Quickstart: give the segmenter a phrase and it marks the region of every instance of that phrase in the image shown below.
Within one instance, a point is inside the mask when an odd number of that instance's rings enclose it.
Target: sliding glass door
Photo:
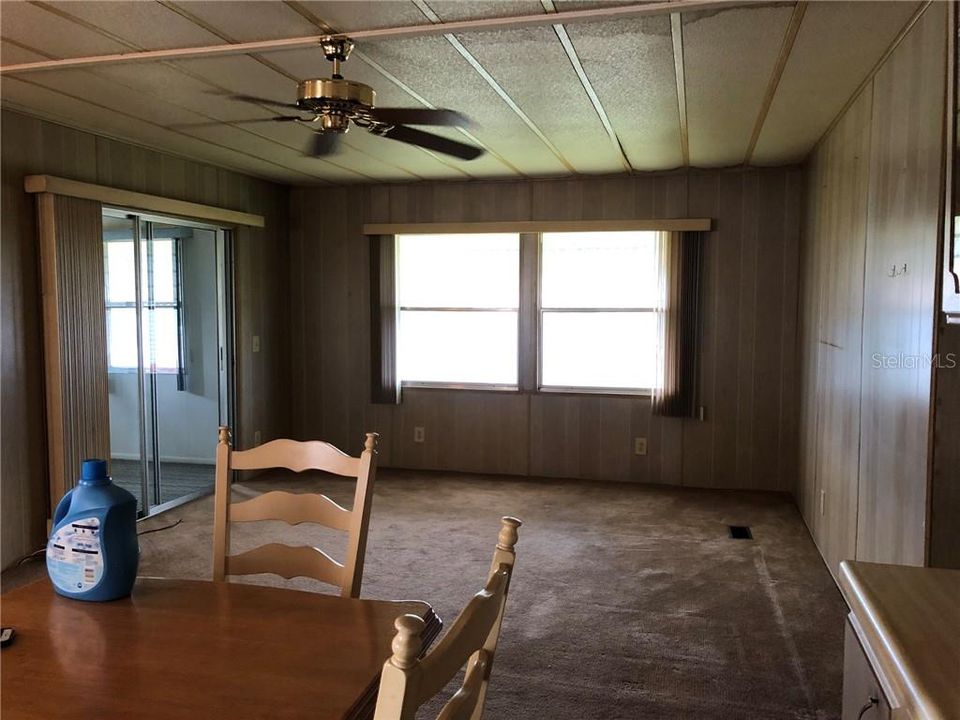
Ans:
[[[230,423],[231,354],[228,256],[229,238],[227,231],[203,224],[106,210],[103,217],[110,404],[111,471],[115,482],[134,493],[142,516],[213,490],[217,426]]]

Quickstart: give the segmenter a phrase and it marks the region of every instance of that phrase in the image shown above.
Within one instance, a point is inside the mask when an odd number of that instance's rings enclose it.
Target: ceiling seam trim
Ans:
[[[431,109],[436,109],[436,107],[360,50],[354,49],[351,55],[361,60],[427,107]],[[323,20],[316,16],[296,0],[284,0],[285,5],[322,31],[335,34],[336,30]],[[449,162],[436,153],[418,146],[413,146],[432,157],[442,164],[460,173],[469,179],[477,179],[474,175],[459,167]],[[476,144],[502,161],[501,157],[474,137],[471,133],[461,128],[457,129]]]
[[[483,66],[453,34],[442,35],[487,83],[508,106],[547,147],[568,170],[575,174],[579,174],[573,166],[543,132],[526,114]],[[433,24],[443,23],[441,19],[424,0],[411,0]]]
[[[238,44],[237,40],[210,24],[197,17],[168,0],[156,0],[156,2],[166,9],[177,14],[201,28],[219,37],[230,44]],[[298,84],[301,79],[289,73],[281,67],[257,54],[249,52],[249,56],[269,69]],[[409,175],[416,180],[423,180],[424,178],[402,166],[386,161],[350,144],[346,142],[344,143],[354,151],[372,158],[386,165],[391,166]],[[351,172],[376,183],[378,179],[365,173],[337,162],[328,158],[317,158],[322,161],[347,172]]]
[[[43,10],[139,52],[143,48],[105,29],[44,2],[35,1],[30,3]],[[164,99],[164,103],[193,113],[249,134],[257,138],[290,150],[298,149],[274,139],[228,121],[221,120],[194,109]],[[160,127],[193,139],[218,147],[230,149],[246,156],[266,161],[304,176],[326,182],[323,177],[271,161],[243,150],[229,148],[199,136],[181,132],[174,128],[152,123]],[[231,91],[170,61],[160,61],[162,65],[223,92]],[[131,90],[138,89],[111,77],[100,74],[92,67],[79,69],[109,83]],[[351,168],[344,167],[333,161],[324,159],[324,162],[345,171],[354,173],[368,180],[376,180]],[[52,59],[57,57],[15,41],[6,40],[29,51]],[[51,91],[57,92],[48,86],[37,83],[37,85]],[[277,114],[275,110],[261,106],[270,112]]]
[[[86,98],[79,97],[42,84],[35,81],[22,78],[10,78],[13,80],[39,88],[43,90],[87,104],[100,109],[109,111],[138,122],[142,122],[165,131],[180,135],[191,140],[202,142],[227,151],[248,157],[255,160],[273,165],[287,171],[293,171],[312,179],[315,177],[271,160],[254,155],[250,153],[187,134],[130,114],[117,109],[107,107]]]
[[[588,77],[573,43],[563,24],[557,24],[552,26],[579,80],[615,149],[619,156],[624,168],[628,173],[632,172],[633,168],[625,152],[622,144],[591,82]],[[547,13],[556,13],[556,9],[552,0],[541,0],[542,5]]]
[[[747,166],[751,163],[755,149],[778,88],[801,26],[808,4],[807,0],[799,0],[795,5],[785,33],[778,57],[771,74],[766,91],[757,116],[743,161],[743,165]]]
[[[672,44],[677,95],[679,128],[682,162],[684,167],[689,167],[690,163],[689,152],[689,138],[685,81],[685,68],[682,33],[682,17],[679,12],[670,14]]]
[[[865,78],[858,86],[811,149],[808,156],[814,152],[836,126],[861,94],[879,72],[882,67],[932,3],[934,0],[923,0],[880,58],[867,74]]]

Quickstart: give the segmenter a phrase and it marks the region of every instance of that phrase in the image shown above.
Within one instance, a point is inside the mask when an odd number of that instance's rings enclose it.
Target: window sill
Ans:
[[[622,398],[648,398],[652,397],[652,391],[647,389],[601,388],[577,387],[540,387],[537,394],[551,395],[574,396],[598,396]]]
[[[506,385],[475,383],[454,383],[432,382],[414,382],[403,382],[401,385],[402,390],[454,390],[479,391],[505,393],[520,393],[519,387],[515,385]]]
[[[621,389],[544,387],[534,390],[524,390],[516,386],[485,384],[446,383],[405,382],[401,384],[402,391],[452,391],[485,392],[504,394],[564,396],[581,397],[598,396],[610,398],[629,399],[649,399],[653,392],[647,389],[635,390]]]

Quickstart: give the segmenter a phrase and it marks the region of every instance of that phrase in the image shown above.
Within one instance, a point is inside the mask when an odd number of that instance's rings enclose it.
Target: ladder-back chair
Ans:
[[[216,458],[215,506],[213,568],[214,581],[224,581],[228,575],[271,573],[287,578],[308,577],[339,587],[341,596],[357,598],[360,593],[375,472],[377,433],[367,433],[364,449],[359,458],[351,457],[327,442],[277,439],[246,451],[232,450],[229,427],[220,427]],[[242,502],[231,502],[231,475],[233,470],[285,468],[293,471],[318,470],[357,479],[352,510],[348,510],[322,494],[272,491]],[[318,548],[270,543],[237,555],[230,555],[230,523],[279,519],[293,526],[307,521],[349,533],[346,555],[342,565]]]
[[[461,687],[444,706],[436,720],[481,720],[496,648],[504,614],[505,604],[515,559],[515,546],[521,521],[511,517],[504,517],[486,586],[471,599],[439,644],[422,659],[418,659],[422,645],[420,637],[426,624],[419,616],[409,614],[398,617],[395,622],[397,633],[392,644],[393,655],[383,667],[374,720],[414,720],[418,708],[444,688],[466,664],[465,678]]]

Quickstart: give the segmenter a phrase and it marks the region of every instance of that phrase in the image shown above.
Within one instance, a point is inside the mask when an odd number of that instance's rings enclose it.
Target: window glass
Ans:
[[[104,244],[106,253],[107,293],[107,303],[135,303],[135,274],[134,245],[132,241],[111,241]]]
[[[657,318],[654,312],[544,312],[542,322],[542,351],[541,384],[545,386],[624,389],[653,388],[656,376],[657,338]]]
[[[469,234],[465,235],[402,235],[397,237],[397,277],[400,318],[398,333],[398,371],[401,382],[517,385],[518,372],[519,234]]]
[[[517,312],[443,312],[401,311],[398,351],[398,369],[402,381],[461,383],[482,383],[512,385],[517,383]]]
[[[112,368],[133,369],[137,368],[136,313],[135,308],[119,307],[121,308],[107,308],[107,322],[109,363]]]
[[[658,261],[658,232],[584,232],[580,233],[544,233],[542,237],[540,279],[541,332],[540,385],[544,387],[637,390],[651,388],[655,385],[658,337],[656,308],[659,294]]]
[[[658,287],[656,258],[657,248],[657,232],[584,232],[580,233],[544,233],[542,238],[541,263],[541,303],[544,308],[626,308],[655,307],[657,300]]]
[[[141,268],[142,278],[142,285],[145,301],[151,300],[155,303],[172,303],[176,301],[176,279],[174,249],[174,240],[152,240],[153,250],[148,262],[148,250],[150,243],[145,240],[142,245],[142,264]],[[151,268],[152,270],[152,296],[150,292]]]
[[[399,235],[398,252],[398,284],[399,304],[403,307],[483,308],[517,308],[519,296],[519,236],[515,234],[465,234],[461,235]]]

